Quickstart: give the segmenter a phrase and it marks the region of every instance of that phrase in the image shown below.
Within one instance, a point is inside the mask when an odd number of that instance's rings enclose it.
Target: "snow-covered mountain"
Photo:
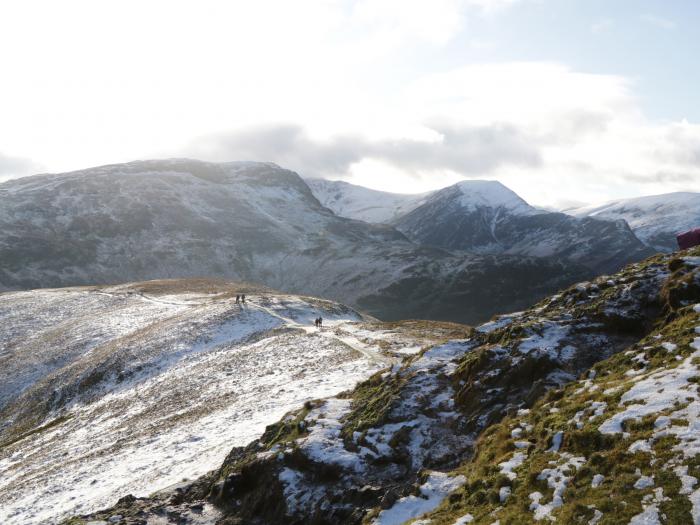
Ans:
[[[524,255],[542,257],[557,257],[586,266],[596,273],[612,272],[630,262],[639,260],[654,252],[641,243],[623,220],[600,220],[596,218],[575,218],[562,213],[554,213],[534,208],[498,181],[464,181],[432,194],[424,203],[395,221],[396,228],[414,241],[451,250],[463,250],[472,253]]]
[[[219,164],[183,159],[172,159],[105,166],[70,173],[29,177],[0,183],[0,290],[128,282],[149,279],[210,276],[257,282],[288,292],[311,294],[358,306],[384,319],[429,318],[474,322],[490,317],[494,313],[520,308],[552,291],[590,275],[584,267],[557,260],[514,256],[467,254],[453,255],[441,249],[417,245],[393,228],[339,217],[315,199],[307,184],[295,173],[272,164],[235,162]]]
[[[360,220],[371,223],[386,224],[390,223],[400,216],[411,211],[421,204],[429,196],[431,192],[419,194],[402,194],[379,191],[355,185],[342,181],[334,181],[322,179],[305,179],[315,197],[324,205],[340,216]]]
[[[658,255],[615,274],[580,283],[521,312],[498,317],[467,334],[437,343],[362,382],[352,391],[306,404],[289,413],[246,447],[234,447],[218,469],[186,485],[150,498],[127,497],[109,509],[76,518],[72,523],[111,519],[125,525],[166,517],[172,523],[230,523],[372,525],[431,524],[468,525],[559,523],[605,524],[692,524],[700,521],[700,390],[700,248],[679,254]]]
[[[676,234],[700,226],[700,193],[684,192],[677,192],[659,195],[613,201],[603,205],[592,206],[570,210],[565,212],[577,217],[592,217],[613,220],[625,219],[640,240],[657,250],[664,252],[670,252],[677,249]]]
[[[130,493],[145,496],[154,491],[204,474],[222,464],[232,445],[244,445],[262,433],[266,426],[306,401],[338,393],[393,362],[450,333],[436,324],[432,333],[387,328],[343,305],[306,297],[291,296],[244,284],[204,280],[173,280],[114,286],[40,290],[0,294],[0,521],[3,525],[54,524],[67,515],[97,510]],[[235,304],[235,295],[247,292],[245,304]],[[315,329],[313,319],[322,315],[324,329]]]

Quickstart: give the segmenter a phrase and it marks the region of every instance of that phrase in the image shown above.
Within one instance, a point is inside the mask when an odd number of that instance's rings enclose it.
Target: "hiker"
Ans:
[[[319,326],[319,320],[317,317],[314,321],[315,327],[318,328]]]
[[[240,295],[238,294],[236,295],[235,304],[239,304],[240,300]]]
[[[319,317],[318,320],[318,324],[319,328],[322,328],[322,324],[323,320],[322,317]]]
[[[242,294],[241,297],[241,301],[244,305],[246,301],[245,296],[246,298],[245,294]]]

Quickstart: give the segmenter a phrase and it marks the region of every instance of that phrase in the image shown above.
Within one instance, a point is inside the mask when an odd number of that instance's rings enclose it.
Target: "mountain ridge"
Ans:
[[[474,322],[498,312],[520,307],[565,284],[588,277],[589,271],[581,265],[565,264],[555,258],[541,259],[503,255],[453,254],[443,249],[414,244],[395,228],[339,217],[319,202],[298,174],[269,163],[212,163],[183,159],[110,165],[65,174],[30,177],[0,184],[0,290],[115,283],[162,278],[218,277],[256,282],[291,293],[304,293],[342,301],[389,320],[430,316],[455,321]],[[515,280],[527,275],[528,288],[515,288]],[[481,298],[478,308],[467,303],[473,297]],[[499,277],[485,283],[484,275]]]
[[[673,193],[626,199],[620,199],[600,205],[595,205],[565,211],[577,217],[584,216],[626,220],[639,238],[656,249],[665,252],[671,252],[677,249],[675,235],[684,231],[700,226],[700,194],[692,192],[673,192]]]
[[[342,182],[330,181],[316,182],[311,189],[327,206],[339,215],[371,220],[372,216],[363,213],[364,198],[370,193],[374,216],[382,218],[380,222],[389,222],[414,242],[446,249],[493,255],[512,255],[546,257],[559,257],[570,262],[584,265],[597,274],[616,271],[626,264],[654,254],[653,249],[645,246],[619,218],[612,220],[585,216],[574,218],[564,213],[544,210],[531,206],[514,192],[498,181],[484,180],[465,180],[450,186],[418,196],[402,195],[379,192]]]
[[[585,265],[596,274],[614,272],[626,264],[651,255],[655,252],[640,241],[624,221],[611,221],[588,217],[577,218],[561,213],[539,210],[530,206],[516,194],[499,183],[475,183],[471,181],[454,185],[434,193],[422,204],[394,221],[395,227],[413,241],[450,250],[459,250],[476,253],[548,257],[559,257],[567,261]]]

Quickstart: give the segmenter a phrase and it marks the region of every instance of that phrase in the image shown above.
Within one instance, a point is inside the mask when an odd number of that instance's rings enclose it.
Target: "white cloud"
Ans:
[[[409,2],[401,0],[361,0],[352,6],[351,23],[364,28],[365,33],[370,33],[375,39],[381,34],[388,40],[398,44],[414,38],[432,43],[443,44],[458,32],[463,21],[464,13],[463,3],[459,0],[416,0]]]
[[[555,63],[507,63],[465,67],[451,72],[425,77],[407,88],[402,106],[421,108],[416,117],[424,123],[438,115],[449,116],[450,121],[483,125],[507,124],[531,141],[530,145],[539,153],[541,161],[537,166],[505,162],[484,173],[486,178],[498,178],[536,204],[559,203],[578,201],[594,202],[619,197],[687,189],[700,191],[700,126],[689,123],[655,123],[644,116],[636,97],[633,83],[620,76],[582,73]]]
[[[444,73],[423,76],[405,87],[390,103],[374,109],[372,122],[385,132],[370,138],[359,128],[350,133],[332,135],[321,141],[298,127],[270,127],[262,135],[259,129],[204,138],[197,147],[214,146],[209,154],[222,159],[248,154],[280,162],[309,175],[342,177],[383,190],[424,191],[465,177],[499,179],[537,205],[564,205],[574,202],[596,202],[613,198],[686,189],[700,191],[700,126],[686,122],[657,124],[647,119],[639,108],[632,82],[620,76],[582,73],[555,63],[526,62],[468,66]]]
[[[25,0],[3,10],[0,31],[0,54],[3,66],[3,81],[0,85],[0,145],[20,156],[36,158],[53,171],[165,154],[199,136],[221,130],[279,122],[299,122],[316,137],[361,128],[364,134],[382,133],[387,121],[372,126],[373,115],[406,79],[393,70],[401,60],[420,70],[425,64],[411,62],[416,53],[441,47],[459,32],[466,17],[505,8],[511,2],[504,0],[418,0],[407,2],[380,0],[218,1],[129,0],[96,2],[89,0]]]
[[[6,155],[0,152],[0,182],[14,178],[20,177],[33,174],[42,169],[41,165],[25,158],[15,157]]]

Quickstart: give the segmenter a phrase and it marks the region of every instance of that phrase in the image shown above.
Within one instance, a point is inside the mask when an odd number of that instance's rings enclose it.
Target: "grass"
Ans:
[[[60,416],[45,424],[23,433],[0,444],[0,450],[18,442],[28,437],[45,431],[62,424],[72,418],[70,414]]]
[[[654,455],[644,452],[629,453],[628,448],[634,441],[650,438],[654,431],[654,422],[659,415],[672,413],[677,407],[633,421],[625,422],[624,429],[629,435],[599,433],[598,426],[616,411],[622,394],[631,386],[631,379],[623,374],[633,365],[632,356],[623,352],[595,365],[596,377],[590,383],[580,380],[547,394],[523,417],[511,416],[483,432],[478,442],[475,457],[454,471],[467,477],[467,484],[442,503],[438,509],[428,516],[432,525],[451,525],[459,517],[469,513],[473,515],[477,524],[489,524],[499,519],[502,525],[536,523],[530,507],[530,494],[537,491],[544,495],[542,502],[550,502],[553,492],[539,476],[543,469],[552,467],[550,461],[563,462],[563,458],[549,451],[553,434],[560,430],[565,431],[560,452],[585,458],[584,466],[573,473],[563,496],[565,503],[551,514],[561,523],[588,523],[596,509],[603,512],[600,525],[626,523],[643,509],[642,499],[656,488],[662,488],[666,499],[659,504],[660,511],[666,515],[668,523],[691,523],[691,506],[687,496],[678,494],[682,484],[670,465],[688,464],[690,475],[700,476],[700,456],[691,460],[679,459],[680,453],[673,449],[678,443],[675,437],[669,436],[656,440],[653,445]],[[675,318],[659,332],[661,337],[648,336],[632,347],[634,354],[644,351],[650,370],[673,368],[678,362],[660,346],[663,341],[670,341],[678,345],[678,354],[687,357],[691,351],[689,344],[696,336],[695,328],[700,322],[700,316],[689,307],[678,310]],[[511,483],[500,474],[498,464],[511,458],[517,450],[510,432],[516,425],[529,424],[533,429],[522,437],[532,443],[528,458],[516,471],[518,477]],[[570,422],[577,412],[586,410],[593,401],[604,401],[609,405],[603,415],[589,422],[589,411],[581,419],[583,426],[579,429]],[[633,488],[640,475],[654,476],[655,486],[647,489]],[[512,485],[512,494],[504,505],[497,498],[499,488],[505,484]],[[594,489],[590,483],[596,473],[605,476],[603,484]],[[614,386],[624,386],[620,390],[606,394],[605,390]],[[599,387],[595,389],[583,388],[587,384]]]
[[[381,377],[384,373],[380,371],[357,385],[351,395],[352,399],[352,411],[345,417],[342,432],[343,437],[347,440],[351,440],[354,432],[363,432],[370,428],[380,426],[386,419],[395,401],[400,397],[403,387],[409,379],[408,374],[393,374],[385,378]]]

